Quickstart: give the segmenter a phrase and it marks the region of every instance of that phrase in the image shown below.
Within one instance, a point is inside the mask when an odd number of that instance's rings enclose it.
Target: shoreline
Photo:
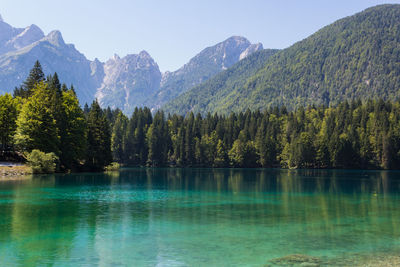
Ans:
[[[0,181],[17,180],[21,179],[26,178],[27,175],[31,175],[32,171],[30,167],[26,165],[20,165],[16,166],[12,165],[14,166],[0,166]]]

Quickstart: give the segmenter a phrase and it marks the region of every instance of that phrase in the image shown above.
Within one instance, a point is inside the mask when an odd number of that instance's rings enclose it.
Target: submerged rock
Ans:
[[[275,266],[284,266],[303,267],[316,267],[320,266],[321,262],[320,258],[307,255],[299,254],[292,254],[283,257],[274,259],[269,262],[270,263]]]

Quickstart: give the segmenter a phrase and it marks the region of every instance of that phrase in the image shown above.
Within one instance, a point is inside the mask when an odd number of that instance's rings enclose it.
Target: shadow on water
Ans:
[[[357,255],[396,250],[400,249],[400,231],[397,226],[400,219],[399,203],[400,172],[381,171],[295,170],[261,169],[169,169],[130,168],[118,172],[36,176],[31,179],[0,183],[0,258],[7,266],[66,265],[85,262],[89,264],[126,265],[250,265],[259,266],[273,259],[295,254],[307,254],[327,261],[338,260]]]

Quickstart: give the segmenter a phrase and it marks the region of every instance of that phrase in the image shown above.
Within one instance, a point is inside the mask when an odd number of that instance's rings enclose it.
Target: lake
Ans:
[[[257,169],[158,169],[132,168],[106,174],[76,174],[35,176],[29,179],[0,182],[0,266],[90,266],[94,265],[109,266],[283,266],[291,264],[301,264],[329,266],[353,265],[366,259],[398,254],[400,250],[400,172],[392,171],[302,170]]]

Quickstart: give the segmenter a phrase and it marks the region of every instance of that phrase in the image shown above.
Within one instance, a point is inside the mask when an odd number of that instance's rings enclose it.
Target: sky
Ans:
[[[173,71],[182,66],[203,49],[216,44],[234,35],[244,36],[253,43],[261,42],[265,48],[285,48],[305,38],[325,26],[341,18],[354,14],[372,6],[387,3],[400,3],[400,0],[275,0],[173,0],[99,0],[1,0],[0,13],[4,21],[15,27],[24,27],[34,24],[38,25],[46,34],[53,30],[60,30],[66,43],[71,43],[90,60],[97,59],[104,61],[116,54],[122,57],[128,54],[136,54],[145,49],[155,60],[162,71]]]

